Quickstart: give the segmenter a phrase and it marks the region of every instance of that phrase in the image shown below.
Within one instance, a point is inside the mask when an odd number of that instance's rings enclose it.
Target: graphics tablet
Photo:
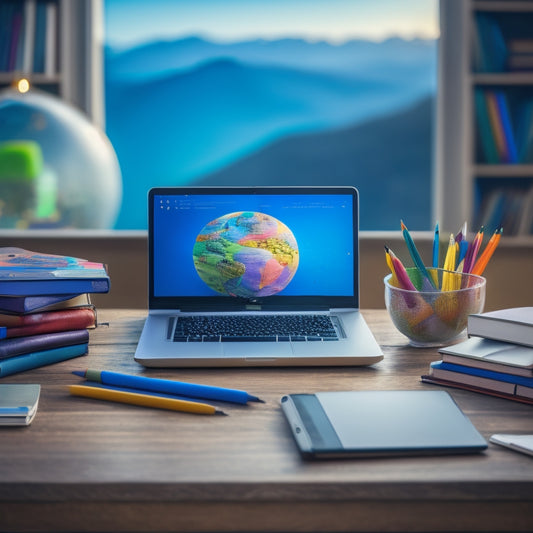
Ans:
[[[281,398],[281,405],[302,456],[306,459],[400,455],[450,454],[479,452],[487,448],[487,443],[448,393],[443,391],[337,391],[312,394],[290,394]]]

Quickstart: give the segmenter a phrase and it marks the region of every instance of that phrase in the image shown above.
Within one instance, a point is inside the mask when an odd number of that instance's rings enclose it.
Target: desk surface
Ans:
[[[99,327],[91,333],[90,355],[2,379],[2,383],[41,383],[42,389],[38,414],[29,428],[0,428],[0,531],[298,531],[533,531],[533,458],[490,444],[487,451],[478,455],[346,460],[308,463],[301,460],[279,407],[280,396],[287,393],[359,389],[425,389],[436,386],[421,383],[419,377],[438,356],[435,349],[413,349],[394,329],[384,310],[363,312],[385,353],[385,360],[369,368],[327,368],[146,370],[132,360],[145,312],[101,310]],[[89,367],[244,389],[261,397],[267,403],[244,406],[224,404],[228,417],[210,417],[143,408],[69,396],[66,385],[80,381],[70,371]],[[470,392],[447,389],[487,440],[492,433],[533,433],[532,406]]]

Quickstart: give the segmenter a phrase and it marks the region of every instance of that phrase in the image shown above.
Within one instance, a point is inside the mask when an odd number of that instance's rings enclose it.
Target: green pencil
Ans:
[[[438,290],[433,279],[430,275],[425,266],[423,262],[412,238],[405,224],[401,220],[401,225],[403,236],[405,240],[410,254],[416,267],[429,282],[431,286],[434,290]]]

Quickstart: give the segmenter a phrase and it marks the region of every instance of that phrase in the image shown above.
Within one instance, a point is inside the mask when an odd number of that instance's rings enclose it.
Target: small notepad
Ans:
[[[26,426],[31,423],[36,414],[40,395],[40,385],[36,384],[0,384],[0,426]]]
[[[525,454],[533,456],[533,435],[529,434],[524,435],[504,434],[495,434],[490,437],[490,442],[494,443]]]

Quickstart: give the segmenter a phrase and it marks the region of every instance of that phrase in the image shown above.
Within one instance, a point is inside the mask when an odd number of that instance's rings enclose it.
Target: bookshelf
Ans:
[[[440,91],[438,108],[437,157],[435,196],[437,216],[447,230],[456,232],[462,220],[467,220],[472,231],[476,231],[482,225],[491,233],[501,222],[506,238],[528,246],[533,245],[533,0],[447,0],[441,3]]]
[[[27,78],[31,85],[45,91],[58,96],[86,113],[95,124],[103,127],[103,97],[101,48],[102,40],[102,0],[1,0],[0,5],[0,89],[12,86],[21,78]]]

